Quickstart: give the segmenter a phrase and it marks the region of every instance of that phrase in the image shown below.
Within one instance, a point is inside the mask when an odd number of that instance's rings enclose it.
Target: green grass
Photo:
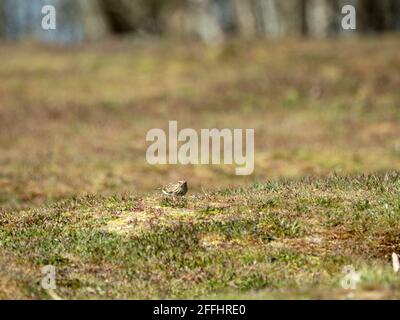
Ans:
[[[0,222],[0,240],[4,252],[12,252],[19,269],[28,269],[30,282],[18,282],[18,292],[26,292],[26,297],[47,298],[46,292],[32,287],[34,283],[39,287],[41,265],[51,264],[57,267],[58,294],[64,298],[198,298],[203,297],[304,298],[346,298],[350,293],[356,298],[381,293],[375,297],[399,298],[400,281],[391,269],[390,253],[400,251],[398,242],[400,222],[400,173],[393,172],[387,174],[346,177],[311,178],[284,181],[277,183],[260,183],[246,188],[189,196],[183,206],[165,206],[163,197],[157,195],[141,197],[129,196],[111,198],[91,196],[68,200],[44,207],[23,211],[7,211],[2,214]],[[342,267],[351,264],[362,273],[362,280],[356,291],[352,292],[341,289]]]

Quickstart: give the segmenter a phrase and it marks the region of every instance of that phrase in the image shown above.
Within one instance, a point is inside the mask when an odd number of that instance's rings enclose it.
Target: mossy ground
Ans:
[[[399,38],[390,37],[343,41],[286,41],[226,44],[222,47],[206,48],[197,44],[142,40],[116,41],[65,48],[44,47],[33,44],[2,44],[0,51],[0,298],[50,298],[40,286],[40,268],[48,263],[57,267],[57,294],[64,298],[352,298],[399,298],[400,279],[391,268],[391,252],[400,252],[400,175],[400,76]],[[250,177],[237,177],[232,166],[150,166],[145,162],[146,132],[152,128],[167,128],[169,120],[178,120],[179,128],[256,128],[256,170]],[[162,184],[181,179],[189,180],[189,194],[181,200],[163,198],[156,190]],[[362,275],[356,291],[343,290],[340,285],[344,265],[353,265]]]
[[[400,174],[393,172],[388,174],[347,177],[330,176],[326,178],[260,183],[246,188],[221,190],[213,193],[192,195],[184,199],[165,202],[163,197],[156,195],[140,197],[133,195],[106,197],[89,196],[61,201],[54,204],[36,209],[3,212],[0,222],[0,236],[3,255],[8,257],[1,264],[8,269],[2,271],[3,286],[12,283],[18,288],[17,293],[25,297],[46,298],[46,292],[40,290],[40,267],[49,263],[57,267],[58,294],[64,298],[194,298],[205,297],[302,298],[344,298],[349,297],[400,298],[400,277],[391,269],[391,252],[400,252]],[[361,274],[361,281],[355,291],[341,289],[342,269],[344,265],[353,265]],[[11,297],[16,293],[3,291],[3,297]]]

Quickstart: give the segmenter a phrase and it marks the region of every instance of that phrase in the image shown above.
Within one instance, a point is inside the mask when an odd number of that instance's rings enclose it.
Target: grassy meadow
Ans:
[[[32,43],[22,44],[1,43],[0,49],[0,298],[48,299],[52,296],[40,286],[42,265],[53,264],[57,269],[57,294],[64,299],[235,298],[400,298],[400,275],[392,272],[391,252],[400,253],[400,70],[399,37],[389,37],[322,41],[298,40],[255,42],[230,42],[219,47],[206,47],[196,43],[148,39],[118,40],[67,47],[48,47]],[[178,128],[255,128],[255,170],[252,176],[235,176],[234,166],[201,165],[193,166],[172,165],[150,166],[146,161],[146,132],[153,128],[167,129],[169,120],[178,120]],[[182,179],[188,180],[189,192],[183,199],[163,199],[158,188],[165,183]],[[352,265],[361,275],[356,290],[345,290],[340,285],[345,265]]]

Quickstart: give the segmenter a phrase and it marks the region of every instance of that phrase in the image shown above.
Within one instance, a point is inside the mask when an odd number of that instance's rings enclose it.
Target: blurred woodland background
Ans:
[[[396,30],[400,30],[400,0],[288,0],[284,1],[274,0],[84,0],[0,0],[0,34],[6,39],[21,39],[38,38],[46,41],[69,42],[81,41],[85,39],[97,39],[112,34],[131,34],[145,33],[178,37],[197,37],[208,43],[220,42],[224,39],[239,36],[245,38],[264,37],[271,38],[306,35],[319,38],[352,33],[369,33]],[[47,4],[55,5],[58,14],[57,29],[49,32],[41,29],[41,7]],[[339,26],[342,18],[341,8],[347,4],[353,5],[357,11],[357,31],[345,31]]]

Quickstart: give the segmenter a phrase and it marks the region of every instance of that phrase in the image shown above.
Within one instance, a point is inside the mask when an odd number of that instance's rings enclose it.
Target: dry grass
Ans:
[[[380,175],[343,177],[311,178],[294,181],[268,182],[238,189],[225,189],[214,193],[193,195],[180,200],[168,201],[158,194],[139,197],[132,195],[105,197],[93,196],[61,201],[46,207],[20,211],[4,211],[0,221],[0,236],[3,249],[16,257],[11,262],[0,260],[1,266],[12,270],[1,284],[22,297],[47,298],[47,293],[39,290],[40,266],[51,264],[57,267],[58,294],[65,298],[187,298],[211,297],[264,298],[400,298],[400,278],[391,270],[391,253],[400,251],[398,240],[400,223],[400,177],[397,172]],[[362,275],[356,291],[341,289],[342,267],[351,264]]]

